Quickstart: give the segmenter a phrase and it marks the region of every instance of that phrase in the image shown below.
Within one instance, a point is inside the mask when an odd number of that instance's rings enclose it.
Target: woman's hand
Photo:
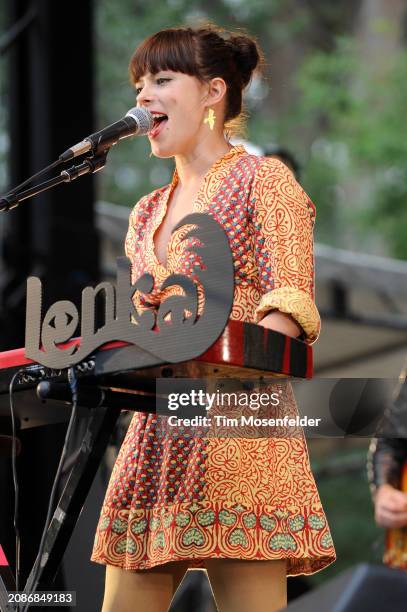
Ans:
[[[265,316],[258,324],[266,328],[274,330],[282,333],[288,336],[296,338],[302,334],[303,330],[289,314],[283,313],[278,310],[274,310]]]
[[[398,528],[407,526],[407,495],[389,484],[383,484],[377,488],[374,502],[375,506],[375,518],[376,522],[380,527],[389,528]]]

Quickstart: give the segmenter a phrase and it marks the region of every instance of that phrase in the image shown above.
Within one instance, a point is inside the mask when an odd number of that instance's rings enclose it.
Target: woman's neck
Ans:
[[[231,149],[231,146],[223,137],[209,146],[207,142],[197,145],[191,154],[175,156],[176,167],[180,185],[185,186],[192,185],[203,178],[214,163],[223,156]]]

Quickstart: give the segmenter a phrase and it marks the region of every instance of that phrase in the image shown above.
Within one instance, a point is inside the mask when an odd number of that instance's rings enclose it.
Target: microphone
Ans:
[[[152,128],[154,120],[152,114],[145,108],[135,107],[130,109],[122,119],[89,136],[60,155],[58,160],[65,162],[91,150],[96,154],[117,143],[117,141],[134,135],[146,135]]]

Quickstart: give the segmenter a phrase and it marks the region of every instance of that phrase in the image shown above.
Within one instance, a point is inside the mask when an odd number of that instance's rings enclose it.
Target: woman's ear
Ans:
[[[208,106],[212,106],[216,105],[225,99],[226,94],[227,90],[227,86],[223,78],[217,77],[209,80],[209,88],[207,97],[206,102]]]

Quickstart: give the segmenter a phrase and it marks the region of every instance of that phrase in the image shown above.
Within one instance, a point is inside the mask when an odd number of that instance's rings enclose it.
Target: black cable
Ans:
[[[19,369],[13,376],[10,382],[9,389],[10,410],[12,425],[12,469],[14,492],[14,516],[13,520],[16,543],[16,573],[15,578],[17,591],[19,590],[20,570],[20,552],[21,546],[19,529],[18,524],[18,513],[19,491],[16,464],[16,431],[14,410],[13,391],[14,384],[20,374],[24,372],[24,369]]]
[[[63,447],[59,463],[52,488],[48,510],[37,557],[36,558],[32,571],[34,575],[30,592],[34,593],[38,585],[38,574],[40,562],[45,544],[45,541],[49,525],[50,525],[54,502],[65,459],[77,413],[77,401],[78,397],[77,386],[77,379],[75,369],[72,365],[68,371],[68,379],[70,384],[72,395],[72,410],[70,419],[66,433]],[[30,603],[27,603],[22,612],[27,612]]]
[[[77,404],[78,400],[78,382],[76,374],[75,369],[72,365],[68,370],[68,382],[69,382],[72,395],[72,404]]]

